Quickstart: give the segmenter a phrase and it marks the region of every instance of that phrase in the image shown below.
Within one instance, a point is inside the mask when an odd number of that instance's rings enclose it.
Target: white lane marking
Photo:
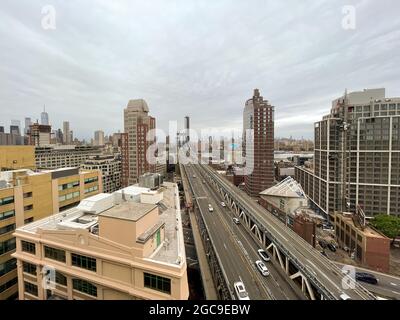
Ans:
[[[397,284],[392,282],[390,284],[393,286],[397,286]]]
[[[400,293],[392,290],[391,292],[395,294],[396,294],[400,295]]]
[[[223,244],[226,250],[227,250],[226,244],[225,243]]]

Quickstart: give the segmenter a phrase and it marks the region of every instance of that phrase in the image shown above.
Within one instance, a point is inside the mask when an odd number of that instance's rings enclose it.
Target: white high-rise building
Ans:
[[[65,144],[69,144],[71,143],[70,138],[70,130],[69,123],[68,121],[64,121],[63,124],[63,143]]]
[[[94,136],[94,145],[99,146],[105,145],[104,144],[104,131],[98,130],[99,131],[95,131]]]

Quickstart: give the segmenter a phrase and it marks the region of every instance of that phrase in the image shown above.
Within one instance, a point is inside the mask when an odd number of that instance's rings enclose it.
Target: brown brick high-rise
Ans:
[[[274,182],[274,107],[270,105],[268,101],[263,99],[260,95],[259,90],[255,88],[253,97],[246,101],[243,116],[243,120],[244,154],[246,158],[246,167],[250,170],[245,177],[245,190],[250,196],[257,197],[260,192],[272,186]]]

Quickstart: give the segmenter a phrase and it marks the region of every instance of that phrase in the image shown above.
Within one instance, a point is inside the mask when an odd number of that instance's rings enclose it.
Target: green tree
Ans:
[[[371,225],[380,231],[389,238],[393,239],[393,242],[396,237],[400,235],[400,218],[396,216],[383,214],[380,214],[376,216],[370,221]]]

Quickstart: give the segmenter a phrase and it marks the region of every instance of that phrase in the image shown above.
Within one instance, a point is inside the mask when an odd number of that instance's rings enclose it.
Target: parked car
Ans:
[[[319,240],[318,242],[322,249],[323,247],[323,249],[327,248],[327,244],[326,241],[322,240]]]
[[[224,207],[226,207],[226,204],[223,202],[221,202],[221,206]]]
[[[263,260],[266,261],[270,261],[270,258],[267,252],[263,249],[258,249],[258,253]]]
[[[193,178],[196,178],[196,175],[193,175]]]
[[[235,224],[240,224],[240,222],[238,218],[234,217],[233,220]]]
[[[378,283],[378,279],[372,274],[364,272],[356,272],[355,277],[356,277],[356,281],[366,282],[367,283],[376,285]]]
[[[265,264],[260,260],[256,260],[258,261],[255,261],[255,263],[258,269],[263,276],[267,276],[269,275],[269,271]]]
[[[250,300],[249,296],[247,292],[243,283],[244,282],[239,281],[234,283],[234,288],[238,299],[241,300]]]
[[[332,252],[336,252],[336,246],[334,244],[330,243],[327,244],[328,249],[332,251]]]

